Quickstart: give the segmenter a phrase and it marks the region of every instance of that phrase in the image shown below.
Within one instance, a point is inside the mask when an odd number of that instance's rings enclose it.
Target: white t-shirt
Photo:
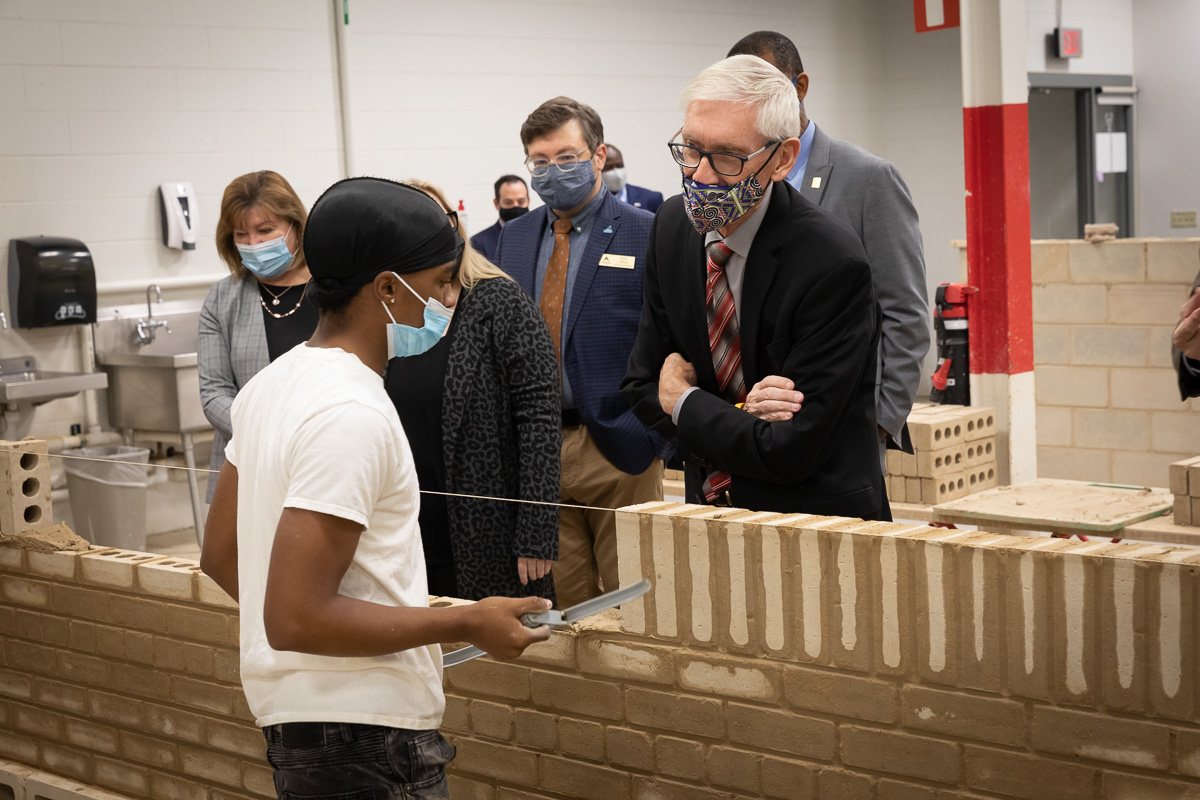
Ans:
[[[423,550],[418,524],[419,490],[412,455],[398,417],[381,379],[355,356],[337,348],[316,348],[301,344],[271,363],[242,388],[232,406],[233,437],[225,456],[238,470],[237,536],[240,615],[241,676],[247,700],[259,726],[298,721],[365,723],[412,729],[438,728],[444,708],[441,650],[436,644],[378,657],[330,657],[273,650],[267,642],[263,615],[265,591],[275,532],[284,507],[306,509],[355,521],[365,526],[339,592],[346,596],[389,606],[425,607],[429,604]]]

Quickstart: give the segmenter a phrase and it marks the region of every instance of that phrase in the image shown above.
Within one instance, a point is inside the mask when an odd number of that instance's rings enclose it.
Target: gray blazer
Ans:
[[[229,277],[215,284],[203,304],[199,320],[198,353],[198,368],[201,400],[204,413],[214,430],[210,467],[218,472],[225,463],[225,447],[232,435],[231,407],[236,394],[249,380],[270,362],[257,281],[250,276],[239,280]],[[216,483],[215,477],[210,477],[206,499],[211,502]]]
[[[930,319],[922,241],[917,213],[905,182],[894,165],[853,144],[831,138],[817,126],[800,192],[805,198],[827,210],[852,227],[864,245],[882,315],[876,409],[878,425],[905,445],[905,423],[919,385],[922,363],[930,345]],[[818,188],[813,187],[814,178],[820,178]]]

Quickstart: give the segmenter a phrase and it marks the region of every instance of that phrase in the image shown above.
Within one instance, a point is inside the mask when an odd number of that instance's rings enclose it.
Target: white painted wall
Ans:
[[[1155,0],[1136,4],[1133,21],[1134,71],[1139,92],[1136,102],[1137,199],[1139,236],[1197,236],[1197,228],[1170,228],[1170,210],[1200,210],[1200,154],[1197,150],[1197,132],[1200,128],[1200,111],[1195,102],[1197,79],[1200,74],[1200,52],[1195,45],[1195,34],[1200,28],[1200,4],[1192,0]]]
[[[1029,72],[1067,72],[1074,73],[1128,75],[1135,70],[1130,30],[1133,26],[1135,0],[1025,0],[1028,12],[1027,63]],[[1076,59],[1059,59],[1053,56],[1052,45],[1046,41],[1056,27],[1083,29],[1083,56]],[[1153,5],[1160,0],[1141,0],[1137,6]],[[1179,0],[1180,4],[1186,4],[1188,0]]]

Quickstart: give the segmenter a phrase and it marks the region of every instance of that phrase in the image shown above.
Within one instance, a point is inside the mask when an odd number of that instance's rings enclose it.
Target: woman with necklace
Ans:
[[[214,428],[211,468],[218,471],[224,463],[224,448],[231,434],[231,405],[239,390],[266,365],[312,336],[318,321],[318,308],[307,299],[310,276],[301,246],[307,215],[303,204],[288,182],[280,174],[265,170],[237,177],[225,190],[216,231],[216,246],[231,275],[214,285],[202,307],[199,325],[198,361],[201,399],[205,415]],[[216,481],[210,481],[207,498],[211,501]]]

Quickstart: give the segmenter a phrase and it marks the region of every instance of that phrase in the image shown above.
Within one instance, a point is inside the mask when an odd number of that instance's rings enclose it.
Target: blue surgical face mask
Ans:
[[[388,359],[415,356],[428,351],[445,335],[454,312],[432,297],[427,300],[422,299],[403,278],[393,272],[392,274],[421,302],[425,305],[423,327],[417,328],[397,323],[386,303],[381,303],[392,322],[388,326]]]
[[[291,227],[290,223],[288,229],[283,236],[254,245],[236,244],[243,266],[258,278],[268,280],[279,277],[290,268],[294,260],[294,254],[289,251],[286,244],[286,237]]]
[[[581,205],[595,185],[596,177],[591,159],[585,163],[581,162],[571,171],[563,172],[556,166],[550,166],[544,176],[532,176],[531,184],[542,200],[547,206],[556,211],[568,211]]]

